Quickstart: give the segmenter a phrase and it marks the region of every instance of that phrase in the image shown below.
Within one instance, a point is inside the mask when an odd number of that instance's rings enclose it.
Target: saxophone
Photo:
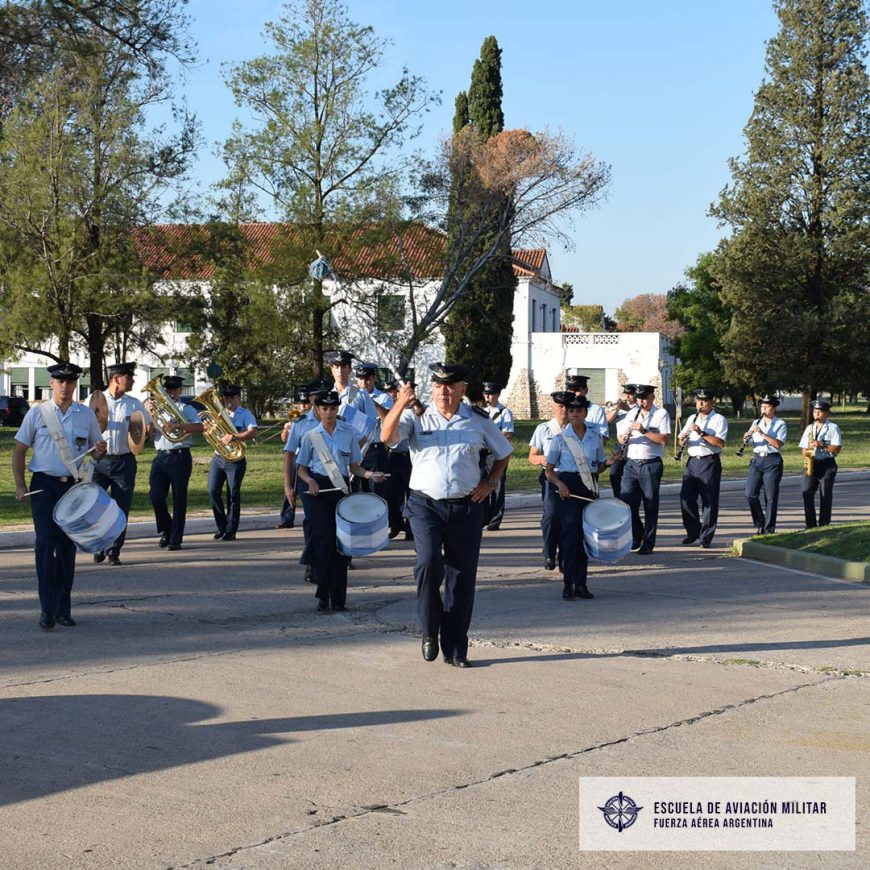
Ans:
[[[216,387],[212,386],[197,396],[196,400],[204,405],[205,409],[197,414],[204,424],[203,435],[219,456],[231,462],[237,462],[245,457],[245,444],[238,441],[232,441],[228,444],[222,443],[222,438],[229,433],[235,435],[237,431],[231,419],[217,393]]]
[[[143,391],[151,394],[152,409],[150,411],[155,428],[159,429],[166,438],[175,444],[191,436],[182,431],[167,432],[165,427],[172,423],[186,424],[188,422],[167,393],[161,382],[163,377],[158,375],[149,381]]]

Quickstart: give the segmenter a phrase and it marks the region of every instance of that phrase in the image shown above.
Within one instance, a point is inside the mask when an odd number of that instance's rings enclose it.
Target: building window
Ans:
[[[175,332],[179,334],[188,334],[193,332],[193,325],[189,322],[181,321],[177,321],[175,328]]]
[[[558,307],[554,306],[552,310],[552,322],[551,331],[555,332],[558,331]]]
[[[405,299],[403,295],[385,294],[377,297],[377,323],[379,331],[388,332],[395,332],[403,329],[405,324]]]

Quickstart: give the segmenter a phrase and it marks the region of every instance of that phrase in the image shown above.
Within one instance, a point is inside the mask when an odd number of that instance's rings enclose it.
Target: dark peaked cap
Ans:
[[[134,376],[135,372],[135,363],[129,362],[121,362],[123,363],[118,363],[108,366],[107,370],[110,377],[117,375],[121,375]]]
[[[47,370],[51,378],[58,380],[78,380],[82,372],[81,367],[69,362],[62,362],[48,367]]]
[[[163,384],[166,389],[175,389],[183,386],[183,378],[179,376],[172,376],[168,375],[163,377]]]
[[[335,351],[325,355],[325,360],[330,366],[335,365],[351,365],[354,356],[348,351]]]
[[[450,384],[462,382],[467,382],[467,374],[465,368],[459,365],[440,363],[430,363],[429,368],[432,373],[431,381],[435,383]]]

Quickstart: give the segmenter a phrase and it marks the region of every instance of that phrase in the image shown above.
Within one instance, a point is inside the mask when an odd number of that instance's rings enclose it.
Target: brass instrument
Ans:
[[[204,411],[199,411],[198,415],[204,426],[203,435],[219,456],[231,462],[237,462],[244,458],[245,452],[245,443],[234,440],[227,444],[223,443],[222,438],[228,434],[236,435],[237,431],[218,394],[216,387],[212,386],[196,396],[196,400],[205,406]]]
[[[151,394],[152,408],[149,409],[154,426],[160,429],[164,436],[175,444],[189,437],[188,433],[181,431],[167,431],[166,427],[173,423],[185,424],[188,422],[172,400],[166,392],[162,384],[162,376],[156,376],[145,385],[144,391]]]
[[[735,455],[741,458],[752,437],[752,431],[756,426],[760,424],[762,418],[759,418],[754,421],[748,432],[744,435],[741,447],[736,451]]]
[[[810,452],[805,456],[805,475],[808,477],[812,477],[814,473],[814,467],[815,461],[814,454],[815,450],[812,448],[810,448]]]
[[[93,410],[97,418],[98,423],[101,433],[106,431],[108,424],[108,404],[103,392],[99,390],[95,390],[88,399],[88,407]]]

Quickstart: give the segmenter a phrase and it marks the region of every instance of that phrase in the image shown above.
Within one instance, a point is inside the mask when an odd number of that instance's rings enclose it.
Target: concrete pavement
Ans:
[[[601,867],[862,867],[868,864],[870,657],[870,588],[728,557],[729,541],[751,533],[741,493],[727,492],[715,549],[681,548],[678,501],[665,495],[656,553],[592,569],[593,601],[562,602],[557,576],[541,567],[536,507],[511,506],[501,532],[485,534],[468,672],[422,660],[416,628],[411,544],[394,542],[386,552],[356,562],[346,614],[316,615],[312,587],[301,581],[299,529],[247,531],[235,543],[214,543],[208,534],[192,535],[178,554],[160,551],[154,538],[128,542],[121,567],[97,566],[80,554],[74,600],[78,628],[39,632],[31,551],[6,549],[0,568],[0,759],[0,850],[5,868],[215,868],[360,867],[504,868]],[[577,842],[577,777],[579,775],[840,775],[857,777],[858,849],[855,853],[580,854]],[[870,519],[870,482],[837,483],[834,520]],[[780,529],[802,525],[799,492],[783,491]]]

